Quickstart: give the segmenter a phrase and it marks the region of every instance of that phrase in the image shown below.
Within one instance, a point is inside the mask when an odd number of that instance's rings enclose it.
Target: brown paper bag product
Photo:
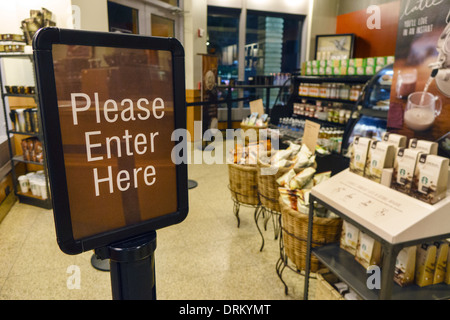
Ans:
[[[447,158],[434,155],[420,154],[417,163],[410,195],[420,200],[430,204],[435,204],[446,197],[448,179],[449,159]]]
[[[381,244],[366,234],[360,231],[359,235],[355,258],[365,269],[369,268],[372,265],[380,265],[381,261]]]
[[[437,155],[438,153],[438,143],[424,140],[419,140],[415,138],[409,140],[409,148],[411,149],[415,149],[424,153],[428,154]]]
[[[397,257],[396,262],[394,276],[394,281],[399,285],[403,287],[413,283],[415,274],[416,254],[417,246],[413,246],[411,247],[407,247],[402,249],[399,253]]]
[[[392,144],[398,149],[401,148],[406,148],[407,146],[407,137],[403,135],[395,134],[386,132],[383,136],[382,140],[385,142]]]
[[[437,284],[443,282],[444,282],[448,261],[448,255],[449,247],[448,242],[443,241],[439,241],[437,242],[433,242],[436,247],[436,266],[433,279],[433,284]]]
[[[447,259],[447,264],[445,276],[444,281],[446,284],[450,285],[450,249],[448,250]],[[450,244],[447,239],[447,243],[449,244],[450,247]]]
[[[433,284],[433,280],[436,263],[436,245],[426,243],[417,246],[416,261],[415,281],[417,285],[421,287],[427,286]]]
[[[394,164],[394,161],[396,149],[395,146],[386,142],[373,141],[369,149],[366,162],[366,166],[364,176],[375,182],[380,183],[382,177],[383,169],[388,168],[392,168]]]
[[[351,172],[355,173],[359,175],[364,176],[364,174],[368,152],[370,146],[372,141],[370,138],[360,137],[355,137],[352,145],[352,149],[349,166]]]
[[[341,233],[340,242],[340,247],[348,252],[354,256],[356,252],[358,242],[359,234],[359,229],[351,224],[345,221],[343,221],[342,229]]]
[[[416,166],[419,156],[422,152],[418,150],[401,148],[397,151],[397,156],[395,160],[393,174],[391,182],[391,188],[404,193],[409,194],[411,190],[414,175]]]

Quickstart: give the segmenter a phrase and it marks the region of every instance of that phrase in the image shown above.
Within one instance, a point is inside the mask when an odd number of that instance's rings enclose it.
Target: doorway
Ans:
[[[150,36],[169,37],[174,37],[183,43],[183,29],[182,0],[163,0],[165,1],[154,0],[142,1],[138,0],[108,0],[108,8],[109,32],[123,32]]]

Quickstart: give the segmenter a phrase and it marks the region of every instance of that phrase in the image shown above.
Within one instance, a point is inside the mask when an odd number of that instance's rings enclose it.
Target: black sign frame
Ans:
[[[189,210],[188,205],[188,188],[187,163],[176,164],[177,211],[173,212],[132,225],[76,240],[73,234],[68,191],[58,107],[52,49],[53,44],[96,46],[136,49],[145,49],[169,51],[172,55],[174,111],[174,129],[186,129],[186,118],[184,49],[180,42],[174,38],[153,37],[114,33],[64,29],[53,27],[39,29],[33,39],[33,55],[37,90],[39,94],[40,113],[44,138],[45,159],[48,170],[58,245],[63,252],[72,255],[107,246],[113,243],[182,222],[187,216]],[[184,138],[178,142],[183,148],[187,142]]]

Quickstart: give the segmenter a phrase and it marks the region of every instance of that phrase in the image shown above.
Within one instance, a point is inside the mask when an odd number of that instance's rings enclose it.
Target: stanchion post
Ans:
[[[112,294],[113,300],[156,300],[155,264],[154,253],[156,246],[156,232],[154,231],[143,235],[113,244],[107,247],[95,250],[96,254],[103,259],[110,259],[110,271]]]

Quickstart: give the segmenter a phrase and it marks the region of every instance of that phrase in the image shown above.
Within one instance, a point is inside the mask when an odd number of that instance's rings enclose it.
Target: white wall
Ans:
[[[30,9],[39,10],[43,7],[53,12],[53,19],[59,27],[68,28],[73,28],[71,0],[2,0],[0,3],[0,34],[12,33],[13,34],[23,34],[21,28],[21,21],[30,16]],[[2,70],[5,75],[3,79],[7,85],[23,85],[27,86],[34,85],[33,69],[30,60],[26,59],[2,59]],[[0,136],[6,136],[5,122],[2,103],[0,102],[1,111],[0,114]]]
[[[207,0],[184,0],[184,39],[185,59],[186,89],[190,90],[198,88],[198,82],[201,82],[202,72],[202,57],[198,54],[207,54],[207,49],[206,45],[207,37]],[[200,28],[204,30],[204,37],[198,37],[198,29]]]
[[[339,6],[340,1],[332,0],[315,0],[312,9],[310,24],[310,30],[308,48],[306,60],[313,60],[315,56],[315,43],[316,35],[331,34],[335,34],[336,30],[337,18]]]
[[[79,15],[80,29],[85,30],[95,31],[108,32],[109,28],[108,23],[107,0],[71,0],[72,5],[80,7]]]

